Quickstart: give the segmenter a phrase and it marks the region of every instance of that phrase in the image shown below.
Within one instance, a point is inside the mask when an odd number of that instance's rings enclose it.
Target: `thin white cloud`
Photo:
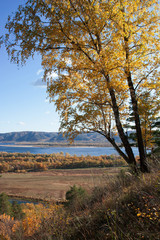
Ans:
[[[21,121],[17,123],[20,125],[23,126],[25,125],[25,122]]]
[[[47,87],[47,83],[44,81],[43,82],[43,77],[42,77],[38,79],[34,82],[33,81],[33,85],[37,87],[46,88]],[[58,77],[58,74],[54,72],[50,73],[48,73],[47,76],[48,78],[55,79]],[[43,70],[41,70],[41,69],[37,71],[37,75],[41,75],[40,74]]]
[[[39,69],[37,72],[37,75],[40,75],[43,71],[43,69]]]
[[[46,111],[45,114],[47,114],[47,115],[51,113],[50,111]]]
[[[47,84],[44,80],[43,82],[43,78],[39,78],[41,79],[37,79],[33,84],[34,86],[39,87],[45,88],[47,85]]]

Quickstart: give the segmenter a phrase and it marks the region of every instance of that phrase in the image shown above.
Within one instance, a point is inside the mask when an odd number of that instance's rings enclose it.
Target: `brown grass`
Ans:
[[[90,190],[94,187],[100,185],[110,179],[119,172],[121,168],[117,168],[111,167],[113,168],[101,168],[79,169],[66,169],[68,170],[59,169],[41,172],[23,173],[3,173],[0,182],[0,192],[4,192],[9,195],[20,197],[35,198],[47,200],[65,200],[65,194],[68,189],[75,184],[81,186],[86,189]]]

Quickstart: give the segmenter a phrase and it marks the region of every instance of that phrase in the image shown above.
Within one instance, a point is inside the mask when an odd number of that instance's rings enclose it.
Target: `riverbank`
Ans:
[[[70,144],[68,142],[56,143],[50,143],[34,142],[4,142],[5,143],[0,143],[0,146],[17,147],[32,147],[47,148],[56,147],[54,148],[59,147],[83,147],[81,148],[90,147],[112,147],[112,145],[108,143],[95,143],[81,142],[77,142]]]

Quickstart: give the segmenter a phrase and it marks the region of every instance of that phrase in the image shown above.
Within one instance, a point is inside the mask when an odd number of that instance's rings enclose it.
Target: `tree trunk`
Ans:
[[[130,161],[126,154],[123,152],[115,142],[115,140],[107,136],[106,137],[108,141],[109,141],[119,154],[122,158],[123,157],[124,160],[129,164],[130,164]]]
[[[147,164],[145,151],[144,149],[144,145],[142,135],[141,127],[140,123],[140,119],[138,111],[138,106],[135,91],[131,77],[131,73],[129,71],[127,78],[130,91],[130,93],[132,104],[133,111],[135,122],[136,131],[138,146],[140,158],[140,168],[141,172],[149,172],[148,164]]]
[[[105,77],[108,84],[108,87],[112,102],[112,104],[114,115],[115,120],[117,129],[122,142],[125,149],[126,153],[128,157],[127,161],[130,165],[134,166],[134,170],[135,169],[137,168],[136,163],[136,162],[132,149],[130,145],[127,137],[124,132],[124,130],[121,123],[119,114],[119,110],[117,104],[115,93],[112,87],[109,86],[110,84],[109,76],[104,74]],[[126,160],[125,157],[124,159]]]
[[[129,57],[129,53],[128,38],[126,37],[124,37],[125,48],[126,56],[126,60],[127,66],[125,70],[125,71],[127,78],[130,94],[132,105],[133,112],[135,121],[135,124],[137,139],[138,146],[140,158],[140,168],[141,172],[149,172],[149,170],[146,159],[145,153],[143,140],[141,128],[140,119],[138,111],[138,105],[135,91],[132,80],[130,68]]]

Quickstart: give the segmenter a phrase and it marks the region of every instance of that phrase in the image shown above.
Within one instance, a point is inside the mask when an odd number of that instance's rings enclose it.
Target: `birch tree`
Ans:
[[[48,85],[48,93],[51,99],[56,105],[61,118],[61,130],[65,132],[72,137],[84,130],[91,129],[99,132],[107,138],[120,153],[119,149],[111,135],[112,124],[116,129],[125,149],[121,154],[127,162],[137,168],[135,158],[129,142],[124,130],[124,121],[128,113],[128,104],[131,100],[131,106],[133,110],[137,138],[140,160],[140,169],[143,173],[149,171],[145,155],[137,97],[139,92],[143,91],[143,88],[154,89],[158,91],[160,86],[159,79],[159,56],[160,46],[159,42],[160,38],[159,29],[159,0],[135,0],[134,1],[124,0],[27,0],[24,6],[20,6],[15,14],[9,18],[6,27],[9,31],[5,38],[6,49],[11,57],[11,60],[17,63],[24,63],[29,57],[33,57],[36,52],[40,53],[42,58],[42,65],[45,71],[44,78]],[[53,80],[50,74],[54,71],[58,73],[58,78]]]

